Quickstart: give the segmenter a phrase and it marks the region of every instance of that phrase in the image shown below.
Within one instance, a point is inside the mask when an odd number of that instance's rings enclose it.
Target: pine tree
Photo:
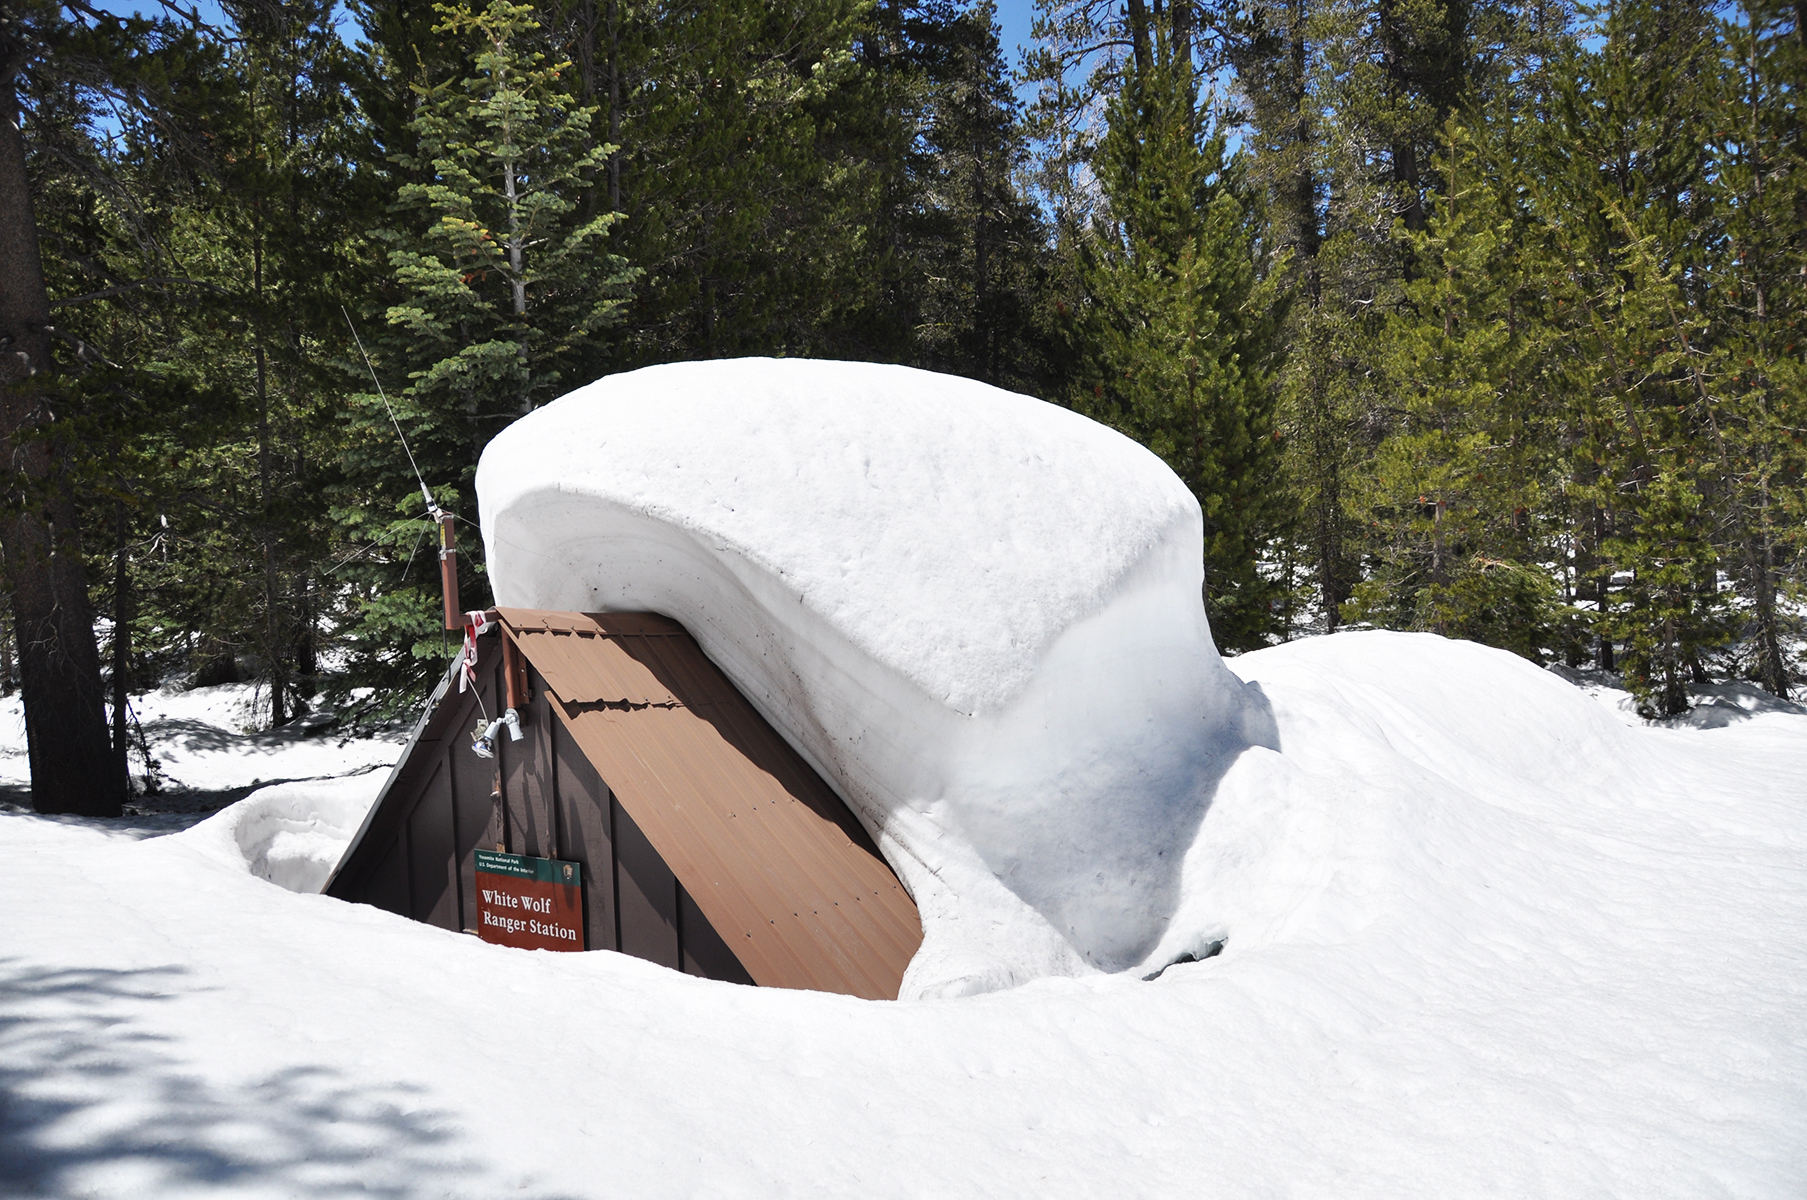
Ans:
[[[632,272],[601,248],[616,213],[581,218],[576,194],[590,187],[614,147],[595,144],[589,132],[598,110],[575,101],[568,89],[569,63],[545,65],[545,55],[528,44],[538,27],[529,6],[494,0],[481,12],[439,5],[444,20],[434,30],[471,45],[470,76],[421,91],[421,107],[413,122],[419,150],[398,158],[399,165],[432,176],[400,187],[398,205],[416,224],[391,234],[389,261],[409,299],[390,308],[387,321],[407,334],[414,363],[406,396],[420,408],[454,404],[489,434],[497,421],[529,411],[572,383],[580,368],[594,364],[602,331],[618,320]]]
[[[655,5],[625,9],[621,101],[619,173],[622,254],[645,274],[626,319],[623,353],[630,364],[755,354],[821,354],[836,346],[862,346],[870,356],[896,352],[900,339],[896,320],[880,296],[893,271],[875,228],[886,171],[875,159],[900,152],[879,94],[854,55],[855,39],[869,30],[867,7],[852,0],[809,0],[781,8],[750,0],[727,0],[707,5]]]
[[[257,561],[256,588],[246,588],[240,603],[214,606],[209,625],[225,642],[243,638],[254,655],[275,726],[306,710],[317,670],[317,622],[325,604],[312,567],[327,555],[330,535],[321,489],[332,452],[329,398],[338,382],[329,364],[346,339],[339,301],[359,224],[351,112],[343,93],[347,62],[329,4],[321,0],[228,0],[226,8],[237,34],[224,66],[223,87],[204,124],[216,153],[194,202],[172,222],[172,242],[212,286],[201,304],[214,353],[204,354],[194,333],[188,339],[207,380],[241,397],[243,438],[218,438],[212,465],[219,471],[196,537],[223,557]]]
[[[480,450],[506,423],[603,371],[636,272],[605,247],[617,214],[584,204],[615,148],[593,136],[600,111],[574,95],[570,62],[549,62],[540,26],[528,6],[493,0],[480,10],[441,5],[435,31],[468,53],[463,75],[411,84],[418,105],[394,162],[400,174],[393,224],[375,233],[388,250],[395,299],[370,344],[376,370],[392,384],[387,403],[373,391],[353,395],[332,513],[349,542],[364,549],[339,574],[353,585],[345,615],[354,653],[340,687],[379,686],[383,704],[404,698],[435,674],[443,646],[436,575],[415,463],[440,503],[476,529],[473,481]],[[467,608],[485,602],[479,543],[467,535],[461,556]],[[391,422],[390,404],[413,451],[410,461]]]
[[[96,495],[118,465],[117,451],[134,407],[141,416],[147,396],[129,363],[119,362],[79,308],[155,292],[186,281],[113,273],[102,248],[79,243],[79,234],[100,231],[107,222],[97,192],[123,193],[121,175],[95,145],[95,97],[104,94],[122,118],[180,125],[178,100],[193,86],[204,94],[206,73],[218,56],[191,29],[172,19],[118,18],[91,8],[36,3],[13,7],[0,22],[0,335],[11,349],[0,363],[0,456],[6,463],[0,530],[17,645],[35,805],[41,811],[107,816],[120,813],[127,783],[117,738],[109,735],[84,546],[104,517],[115,517],[121,491]]]
[[[1016,176],[1028,157],[1016,101],[1007,79],[991,0],[963,8],[935,0],[911,26],[924,68],[920,147],[911,187],[918,198],[906,253],[921,281],[912,361],[926,368],[965,375],[1019,391],[1042,391],[1047,375],[1037,301],[1042,287],[1044,234],[1038,211],[1018,190]]]
[[[1551,421],[1530,383],[1539,346],[1522,309],[1530,301],[1513,255],[1513,223],[1467,128],[1452,119],[1446,130],[1446,147],[1435,163],[1448,191],[1434,199],[1422,233],[1404,229],[1419,274],[1404,287],[1404,302],[1387,323],[1380,356],[1393,409],[1373,463],[1351,502],[1370,530],[1372,571],[1345,606],[1346,618],[1396,628],[1424,629],[1508,648],[1534,660],[1556,633],[1555,586],[1542,565],[1548,558],[1538,527],[1550,459]]]
[[[1077,362],[1071,403],[1143,442],[1162,456],[1197,495],[1204,514],[1208,609],[1219,645],[1233,650],[1259,645],[1275,630],[1271,585],[1258,568],[1272,529],[1272,380],[1275,363],[1276,297],[1257,275],[1253,215],[1224,156],[1223,131],[1207,132],[1197,105],[1193,63],[1175,51],[1167,32],[1156,27],[1145,67],[1129,66],[1099,150],[1096,167],[1109,207],[1108,219],[1096,225],[1080,268],[1086,299],[1074,322]]]
[[[1750,673],[1769,691],[1787,698],[1791,671],[1783,645],[1790,631],[1781,595],[1798,577],[1807,507],[1807,457],[1800,431],[1807,422],[1807,274],[1807,153],[1796,86],[1807,69],[1807,37],[1798,8],[1760,1],[1719,22],[1720,65],[1711,78],[1708,118],[1721,136],[1709,186],[1725,237],[1708,262],[1707,281],[1698,298],[1713,323],[1708,345],[1692,344],[1687,366],[1696,394],[1715,498],[1726,516],[1727,564],[1749,604]]]
[[[1375,353],[1415,271],[1412,242],[1391,232],[1396,219],[1420,233],[1445,186],[1435,155],[1443,123],[1455,112],[1534,85],[1544,56],[1566,28],[1568,13],[1561,0],[1534,0],[1527,4],[1394,0],[1332,5],[1303,0],[1258,0],[1212,6],[1208,21],[1234,74],[1251,180],[1261,189],[1269,219],[1262,240],[1272,248],[1281,285],[1295,298],[1283,340],[1287,346],[1278,422],[1284,436],[1283,473],[1293,525],[1279,553],[1290,579],[1302,565],[1301,598],[1314,605],[1325,629],[1337,628],[1343,602],[1361,576],[1361,529],[1348,515],[1373,448],[1388,431],[1393,401],[1375,385],[1385,372]]]
[[[1611,12],[1598,55],[1574,49],[1558,67],[1547,120],[1526,120],[1527,134],[1539,140],[1524,181],[1544,244],[1539,252],[1555,321],[1575,359],[1577,383],[1569,440],[1569,495],[1593,583],[1602,665],[1610,665],[1612,643],[1621,643],[1628,684],[1651,711],[1669,715],[1687,708],[1689,681],[1704,678],[1703,651],[1724,637],[1713,513],[1707,499],[1698,424],[1710,399],[1699,392],[1703,319],[1696,307],[1699,269],[1712,252],[1711,214],[1706,210],[1707,138],[1698,101],[1711,47],[1704,9],[1630,1]]]
[[[1285,489],[1289,521],[1277,553],[1285,573],[1280,600],[1287,630],[1302,622],[1297,610],[1314,611],[1327,632],[1339,626],[1344,602],[1361,576],[1361,528],[1350,516],[1351,499],[1382,426],[1386,399],[1375,385],[1380,373],[1374,358],[1386,315],[1397,304],[1401,268],[1398,242],[1389,235],[1393,214],[1401,209],[1398,186],[1381,167],[1395,109],[1375,32],[1379,15],[1372,6],[1332,6],[1294,1],[1219,8],[1226,58],[1233,69],[1248,145],[1250,179],[1261,189],[1267,221],[1261,237],[1275,256],[1275,283],[1291,298],[1276,422],[1282,451],[1276,483]]]

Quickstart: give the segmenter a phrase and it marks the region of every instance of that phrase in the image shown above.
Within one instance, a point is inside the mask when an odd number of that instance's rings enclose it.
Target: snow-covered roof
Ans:
[[[756,706],[839,791],[868,827],[921,906],[927,934],[905,994],[969,992],[1043,975],[1134,968],[1155,947],[1173,910],[1178,859],[1229,756],[1269,735],[1260,704],[1218,659],[1202,607],[1202,519],[1192,494],[1154,454],[1118,433],[1063,408],[960,378],[878,364],[756,359],[675,364],[607,377],[516,422],[485,449],[477,479],[489,571],[499,604],[576,611],[656,611],[679,620]]]

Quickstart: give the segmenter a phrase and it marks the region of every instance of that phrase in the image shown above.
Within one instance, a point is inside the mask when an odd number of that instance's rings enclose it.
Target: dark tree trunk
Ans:
[[[1308,47],[1304,31],[1305,15],[1302,0],[1291,9],[1290,84],[1293,90],[1289,98],[1294,116],[1291,134],[1297,164],[1292,180],[1298,253],[1305,266],[1307,298],[1315,309],[1321,300],[1321,276],[1316,260],[1322,241],[1316,203],[1317,184],[1310,154],[1312,132],[1307,83]]]
[[[972,149],[972,165],[971,178],[974,214],[972,225],[972,236],[974,251],[974,324],[979,332],[978,359],[978,375],[983,382],[995,384],[995,358],[991,329],[992,323],[987,285],[989,238],[987,215],[990,210],[990,197],[985,174],[985,154],[983,145],[973,144]]]
[[[1611,579],[1612,569],[1602,551],[1598,570],[1595,576],[1595,599],[1600,629],[1598,642],[1597,665],[1601,670],[1610,672],[1616,669],[1614,646],[1606,625],[1611,599]],[[1593,544],[1603,550],[1610,531],[1610,515],[1596,505],[1593,510],[1594,537]]]
[[[287,724],[286,670],[281,629],[281,604],[273,493],[271,433],[266,355],[261,324],[264,316],[263,275],[263,225],[260,201],[253,222],[253,285],[256,304],[256,322],[253,335],[258,407],[257,450],[260,510],[259,532],[264,568],[264,667],[269,681],[272,728]]]
[[[0,620],[0,695],[11,695],[15,685],[15,675],[12,637],[9,629]],[[6,607],[10,608],[10,601]]]
[[[1579,611],[1580,602],[1587,597],[1594,574],[1591,508],[1587,518],[1575,517],[1571,534],[1573,546],[1570,564],[1568,589],[1572,594],[1575,609]],[[1565,647],[1565,664],[1572,668],[1581,668],[1588,658],[1584,629],[1573,629]]]
[[[1135,68],[1138,76],[1145,76],[1150,68],[1152,52],[1150,22],[1146,0],[1127,0],[1127,14]]]
[[[295,583],[298,633],[294,649],[295,663],[294,710],[299,713],[302,709],[301,701],[312,701],[318,692],[318,655],[314,612],[311,600],[311,575],[305,571],[297,576]]]
[[[1191,0],[1169,0],[1169,11],[1171,15],[1172,37],[1172,51],[1176,60],[1183,64],[1190,64],[1193,39],[1194,16]]]
[[[128,750],[127,706],[129,702],[131,639],[131,619],[126,508],[122,502],[115,502],[116,544],[113,623],[112,704],[112,746],[116,772],[122,793],[129,793],[130,781]]]
[[[282,635],[280,580],[273,512],[272,478],[267,386],[264,351],[260,340],[256,349],[257,383],[259,396],[258,455],[262,517],[260,535],[264,570],[265,642],[265,669],[269,682],[272,727],[282,726],[288,721],[285,650]]]
[[[615,0],[609,0],[607,8],[607,30],[609,42],[609,56],[607,66],[609,106],[608,113],[610,144],[619,147],[621,139],[621,76],[618,15]],[[620,153],[618,148],[608,158],[608,190],[610,212],[619,212],[621,204]]]
[[[54,425],[50,390],[49,305],[38,247],[14,82],[21,62],[11,57],[0,64],[0,454],[12,493],[0,518],[0,543],[11,588],[34,805],[39,812],[118,816],[125,796],[114,767],[106,721],[98,652],[80,548],[78,515]]]
[[[580,96],[586,105],[596,105],[600,96],[597,74],[596,52],[597,48],[598,16],[594,0],[580,0],[573,11],[574,33],[573,40],[579,71]],[[585,219],[592,219],[597,215],[601,200],[595,187],[585,188],[580,203]],[[585,152],[593,150],[597,140],[597,132],[592,128],[586,135],[584,145]]]

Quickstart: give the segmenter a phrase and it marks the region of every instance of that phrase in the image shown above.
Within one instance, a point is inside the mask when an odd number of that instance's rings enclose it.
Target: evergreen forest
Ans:
[[[13,0],[0,8],[0,534],[6,592],[0,682],[22,691],[38,809],[117,815],[137,771],[130,694],[165,682],[253,682],[272,727],[327,712],[348,725],[407,717],[446,670],[434,509],[456,517],[465,609],[487,603],[473,479],[480,450],[504,425],[596,377],[662,362],[753,355],[871,359],[960,374],[1070,407],[1143,442],[1195,492],[1205,517],[1206,611],[1226,654],[1353,625],[1434,632],[1622,678],[1649,716],[1681,714],[1700,683],[1740,677],[1786,699],[1800,674],[1807,491],[1807,149],[1797,92],[1807,77],[1807,4],[1765,0],[1037,0],[1033,45],[1004,46],[989,0],[223,0],[126,15],[88,0]]]

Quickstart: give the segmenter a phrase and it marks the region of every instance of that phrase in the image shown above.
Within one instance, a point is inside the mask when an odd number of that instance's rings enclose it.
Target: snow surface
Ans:
[[[392,765],[407,736],[406,728],[353,738],[299,722],[276,731],[264,727],[267,720],[267,695],[251,684],[227,684],[190,689],[173,684],[131,698],[131,705],[157,763],[160,782],[167,793],[227,793],[259,784],[335,776]],[[24,795],[29,790],[29,768],[21,698],[16,694],[0,698],[0,787]],[[135,779],[142,780],[143,760],[135,746],[128,762]]]
[[[1636,698],[1625,686],[1619,674],[1590,667],[1576,669],[1554,663],[1546,669],[1575,685],[1603,705],[1623,722],[1637,726],[1658,725],[1670,728],[1719,729],[1767,713],[1807,714],[1807,707],[1779,698],[1750,682],[1738,680],[1692,685],[1690,691],[1691,709],[1672,717],[1644,717],[1638,711]]]
[[[477,473],[488,569],[500,605],[568,610],[653,610],[679,619],[745,694],[842,793],[918,901],[926,938],[904,981],[905,996],[969,994],[1046,975],[1140,968],[1169,931],[1180,888],[1178,849],[1190,843],[1217,781],[1241,752],[1273,739],[1266,706],[1223,667],[1201,606],[1202,521],[1196,499],[1156,455],[1116,432],[1060,407],[963,379],[889,365],[753,359],[673,364],[605,378],[514,423],[487,446]]]
[[[1134,973],[1043,979],[1012,990],[923,1003],[879,1003],[702,981],[609,952],[575,955],[512,950],[258,879],[256,867],[301,886],[382,779],[268,788],[185,833],[134,841],[111,823],[0,814],[0,1194],[103,1197],[320,1196],[1177,1196],[1797,1198],[1807,1187],[1807,716],[1777,708],[1713,729],[1638,727],[1561,679],[1504,653],[1421,635],[1350,633],[1260,651],[1230,663],[1272,706],[1278,749],[1249,749],[1224,774],[1185,857],[1169,950],[1224,938],[1222,953],[1141,982]]]

